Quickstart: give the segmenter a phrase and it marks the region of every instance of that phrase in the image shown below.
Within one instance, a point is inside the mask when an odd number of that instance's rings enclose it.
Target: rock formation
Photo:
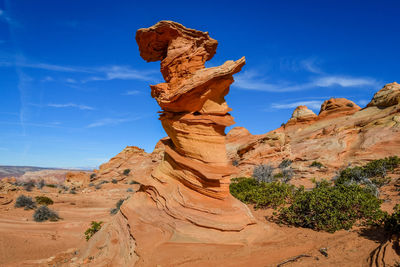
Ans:
[[[293,111],[292,116],[286,124],[286,126],[293,125],[298,123],[309,122],[315,120],[317,117],[317,115],[311,110],[306,106],[299,106]]]
[[[397,82],[393,82],[384,86],[381,90],[376,93],[371,101],[367,106],[368,107],[377,106],[375,107],[381,108],[385,108],[391,106],[396,105],[400,103],[400,86]]]
[[[256,164],[267,163],[277,166],[283,159],[288,158],[294,161],[292,165],[298,178],[296,183],[301,183],[302,177],[306,184],[313,185],[308,182],[309,178],[320,176],[331,178],[335,176],[335,171],[352,163],[357,164],[365,163],[371,160],[399,154],[400,148],[400,104],[397,100],[400,92],[400,85],[392,82],[376,93],[370,104],[366,108],[362,109],[351,101],[343,98],[330,99],[325,101],[318,116],[313,116],[311,112],[304,112],[305,107],[298,107],[293,113],[292,117],[285,126],[262,135],[238,135],[236,127],[231,130],[234,134],[228,133],[227,138],[228,156],[237,163],[240,170],[239,176],[249,176]],[[309,167],[311,163],[316,160],[324,164],[327,168],[318,169]]]
[[[271,236],[264,226],[259,226],[246,205],[231,196],[229,192],[230,177],[236,170],[228,159],[225,146],[225,127],[234,123],[224,98],[233,80],[232,75],[240,71],[245,62],[244,58],[234,61],[228,61],[219,67],[205,68],[204,63],[212,58],[216,51],[217,41],[209,37],[208,33],[186,28],[180,24],[169,21],[162,21],[149,28],[137,30],[136,38],[142,58],[148,61],[161,61],[161,72],[166,82],[151,86],[151,95],[156,99],[162,110],[160,117],[163,126],[169,137],[162,140],[162,145],[157,145],[159,152],[164,150],[164,155],[160,163],[149,176],[143,175],[134,179],[141,184],[140,189],[121,206],[120,213],[96,235],[90,241],[82,250],[81,260],[93,257],[94,265],[130,266],[134,264],[146,266],[162,263],[162,255],[154,257],[156,251],[173,243],[190,243],[213,244],[217,243],[243,245],[262,237]],[[100,168],[100,174],[119,161],[128,166],[128,162],[115,159]],[[107,247],[100,252],[96,247]],[[184,257],[184,251],[178,257]],[[119,255],[126,255],[122,259]]]
[[[331,98],[331,99],[324,101],[324,102],[321,106],[321,108],[318,116],[321,118],[333,115],[337,116],[342,115],[347,115],[352,114],[360,110],[361,108],[353,102],[347,99],[343,98]]]
[[[170,139],[164,142],[166,154],[165,158],[158,171],[152,175],[161,180],[168,176],[179,181],[187,187],[213,198],[223,199],[229,195],[229,177],[235,171],[227,161],[225,145],[225,128],[235,123],[229,113],[230,109],[225,101],[224,97],[228,92],[229,86],[233,81],[232,75],[238,72],[245,63],[244,57],[237,61],[228,61],[223,66],[206,69],[203,64],[212,58],[216,51],[217,41],[211,38],[205,33],[194,30],[188,29],[177,23],[163,21],[150,28],[138,30],[136,37],[141,55],[147,61],[161,61],[161,71],[166,82],[151,86],[152,94],[162,109],[160,117],[162,124]]]

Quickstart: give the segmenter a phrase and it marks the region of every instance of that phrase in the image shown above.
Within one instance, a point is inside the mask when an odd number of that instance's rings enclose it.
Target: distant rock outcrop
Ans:
[[[375,107],[381,108],[385,108],[390,106],[397,105],[400,103],[400,86],[397,82],[393,82],[384,86],[383,88],[374,95],[371,101],[367,106],[368,107],[377,106]]]
[[[317,115],[311,110],[307,108],[309,107],[302,105],[304,106],[299,106],[293,111],[292,116],[286,124],[286,126],[293,125],[299,123],[303,123],[313,121],[317,118]]]
[[[331,98],[331,99],[324,101],[324,102],[321,106],[321,108],[318,116],[321,118],[331,116],[336,116],[349,115],[354,113],[360,110],[361,108],[352,101],[349,100],[344,98]]]
[[[233,134],[228,133],[227,140],[228,155],[237,165],[240,170],[240,176],[250,176],[255,165],[268,163],[277,166],[283,159],[288,158],[294,160],[292,165],[298,178],[303,178],[306,183],[318,173],[324,172],[325,177],[333,177],[338,169],[352,163],[364,163],[371,160],[399,154],[400,148],[400,105],[399,100],[400,85],[396,83],[391,83],[375,94],[374,98],[366,108],[362,109],[353,102],[343,98],[332,98],[323,103],[318,117],[303,106],[296,108],[292,117],[285,126],[262,135],[238,135],[236,128],[232,129]],[[310,164],[314,161],[319,161],[329,168],[320,169],[310,168]],[[297,179],[297,184],[302,179]]]

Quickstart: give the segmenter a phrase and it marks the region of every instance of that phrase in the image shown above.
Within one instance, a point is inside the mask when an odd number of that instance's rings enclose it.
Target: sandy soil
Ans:
[[[31,266],[27,260],[35,260],[49,258],[62,252],[69,251],[63,260],[68,267],[72,255],[80,253],[78,249],[85,242],[84,233],[92,220],[107,222],[111,220],[110,210],[119,199],[127,197],[133,193],[126,192],[128,188],[138,189],[138,185],[129,185],[121,182],[117,184],[104,184],[100,190],[96,190],[92,187],[87,188],[75,194],[60,194],[57,189],[45,187],[42,191],[36,189],[32,192],[20,191],[9,192],[6,197],[14,199],[10,204],[0,205],[0,266]],[[349,231],[342,230],[332,234],[324,232],[319,232],[308,229],[284,226],[266,220],[272,213],[273,209],[255,210],[250,206],[253,213],[258,220],[277,234],[273,239],[254,245],[245,246],[239,245],[224,245],[170,242],[163,244],[150,266],[244,266],[248,265],[255,266],[281,266],[366,266],[368,257],[384,239],[384,233],[378,229],[353,228]],[[55,203],[49,207],[60,213],[61,221],[36,223],[32,218],[33,211],[14,207],[15,198],[21,194],[32,196],[45,195],[53,199]],[[385,201],[382,206],[384,210],[390,211],[395,204],[400,202],[399,194],[393,181],[390,185],[383,187],[381,196]],[[391,176],[395,182],[400,176],[396,174]],[[284,262],[295,257],[299,257],[296,261]],[[177,255],[178,250],[180,255],[174,258],[170,255]]]

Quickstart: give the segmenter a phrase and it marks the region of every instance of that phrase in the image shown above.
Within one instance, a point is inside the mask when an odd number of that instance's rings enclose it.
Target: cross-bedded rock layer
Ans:
[[[228,93],[230,85],[233,81],[232,75],[240,71],[245,62],[244,58],[234,61],[228,61],[220,67],[205,68],[204,64],[214,56],[217,46],[217,41],[209,37],[208,33],[186,28],[178,23],[167,21],[162,21],[151,27],[137,30],[136,39],[139,46],[140,54],[145,61],[161,61],[161,72],[166,82],[151,86],[151,95],[155,98],[162,109],[160,117],[162,124],[170,139],[165,141],[165,157],[159,167],[152,175],[156,178],[162,180],[168,177],[179,181],[191,189],[213,198],[224,199],[229,195],[229,177],[236,171],[229,162],[226,155],[225,140],[225,127],[232,125],[234,121],[228,112],[231,110],[223,97]]]

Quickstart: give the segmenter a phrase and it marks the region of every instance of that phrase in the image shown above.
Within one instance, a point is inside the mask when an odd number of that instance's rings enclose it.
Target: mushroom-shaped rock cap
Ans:
[[[172,41],[180,37],[194,44],[194,48],[203,47],[207,53],[207,57],[204,61],[210,60],[215,55],[218,43],[218,42],[210,37],[209,36],[208,32],[203,32],[187,28],[180,24],[172,21],[161,21],[150,27],[137,30],[136,35],[136,40],[138,44],[141,57],[148,62],[152,62],[162,60],[167,57],[168,48]]]

